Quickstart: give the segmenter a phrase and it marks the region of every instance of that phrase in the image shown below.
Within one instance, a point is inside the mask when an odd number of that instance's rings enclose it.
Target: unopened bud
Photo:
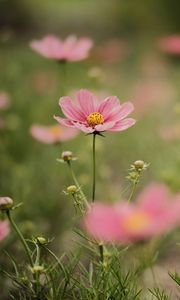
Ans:
[[[64,161],[67,162],[71,161],[73,157],[73,153],[70,151],[66,151],[62,152],[62,155],[61,156]]]
[[[76,186],[75,185],[71,185],[67,187],[67,191],[68,193],[75,194],[77,191],[78,190]]]
[[[10,210],[8,209],[12,208],[13,204],[13,200],[9,197],[0,197],[0,210]]]
[[[47,240],[43,237],[39,236],[41,237],[37,237],[36,239],[37,241],[40,245],[44,245],[47,244]]]
[[[44,270],[44,266],[40,265],[35,265],[32,267],[30,267],[30,269],[33,274],[38,273],[42,273]]]
[[[133,165],[135,166],[135,168],[139,170],[139,169],[143,169],[145,165],[144,161],[140,160],[136,160],[138,161],[135,161]]]

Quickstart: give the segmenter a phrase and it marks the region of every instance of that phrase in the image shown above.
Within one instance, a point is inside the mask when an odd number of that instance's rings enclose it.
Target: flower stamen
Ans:
[[[87,118],[87,122],[90,127],[95,127],[97,125],[103,124],[104,122],[104,117],[98,112],[94,112],[90,114]]]

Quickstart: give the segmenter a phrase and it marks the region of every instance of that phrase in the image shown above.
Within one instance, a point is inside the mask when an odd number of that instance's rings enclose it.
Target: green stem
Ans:
[[[61,63],[60,61],[61,67],[61,72],[62,76],[61,83],[61,92],[60,95],[62,96],[60,97],[65,96],[66,90],[66,85],[67,75],[66,77],[67,73],[66,75],[67,68],[66,70],[67,63],[66,61],[62,61]]]
[[[92,202],[96,201],[95,200],[95,196],[96,182],[96,162],[95,151],[95,147],[96,133],[93,133],[93,177],[92,192]]]
[[[93,176],[92,193],[92,202],[96,201],[95,200],[96,183],[96,154],[95,149],[96,143],[95,145],[96,139],[96,133],[93,133]],[[100,259],[103,264],[104,258],[104,248],[102,243],[100,243],[99,246]]]
[[[31,256],[30,250],[22,234],[12,218],[9,210],[8,209],[6,213],[10,223],[13,228],[19,237],[19,238],[21,241],[24,247],[26,253],[29,260],[30,265],[33,267],[34,264]]]
[[[133,184],[133,187],[130,195],[128,201],[129,203],[131,201],[135,192],[138,182],[139,181],[135,181]]]
[[[68,164],[70,171],[72,177],[74,182],[78,189],[82,198],[82,199],[87,207],[89,207],[88,201],[87,201],[86,197],[83,192],[78,181],[72,168],[71,162],[69,161],[68,160]]]
[[[104,250],[103,245],[101,242],[99,245],[100,258],[102,263],[104,262]]]

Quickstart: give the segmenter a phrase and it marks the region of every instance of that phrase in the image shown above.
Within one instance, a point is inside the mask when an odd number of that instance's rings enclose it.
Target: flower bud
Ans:
[[[67,192],[71,194],[75,194],[78,190],[76,186],[75,185],[71,185],[67,187]]]
[[[10,210],[8,209],[12,208],[13,204],[13,200],[9,197],[0,197],[0,210]]]
[[[32,267],[30,267],[30,269],[33,274],[37,273],[41,273],[45,270],[43,265],[35,265]]]
[[[37,243],[41,244],[39,245],[43,245],[47,244],[47,240],[43,237],[41,236],[36,238]]]
[[[61,156],[64,161],[67,162],[71,161],[73,157],[73,153],[70,151],[66,151],[62,152],[62,155]]]
[[[142,169],[143,169],[145,165],[144,161],[140,160],[136,160],[138,161],[135,161],[133,165],[134,165],[137,170]]]

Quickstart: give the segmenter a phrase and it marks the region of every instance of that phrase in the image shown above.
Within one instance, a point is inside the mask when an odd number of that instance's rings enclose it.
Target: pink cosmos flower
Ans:
[[[87,90],[81,89],[77,94],[78,107],[76,107],[69,96],[60,98],[59,104],[63,112],[67,119],[65,119],[58,116],[53,117],[61,124],[70,127],[76,128],[86,133],[100,132],[107,131],[121,131],[125,130],[135,124],[135,120],[131,118],[126,118],[134,109],[134,105],[130,102],[126,102],[120,105],[119,99],[115,96],[110,96],[105,99],[102,102],[98,103],[95,95]]]
[[[174,55],[180,55],[180,35],[172,35],[170,36],[169,36],[159,39],[158,43],[161,50],[166,53]]]
[[[32,124],[30,131],[32,136],[39,141],[47,144],[51,144],[59,142],[64,142],[73,139],[78,133],[78,131],[76,129],[63,127],[59,125],[50,126],[46,126],[35,124],[33,126]]]
[[[121,202],[117,204],[111,205],[100,203],[95,203],[87,213],[84,221],[84,225],[89,234],[96,238],[107,242],[126,243],[149,238],[153,236],[161,234],[175,227],[180,225],[180,194],[173,199],[165,185],[157,184],[152,184],[145,189],[139,196],[135,203]]]
[[[10,105],[10,100],[9,95],[5,92],[0,92],[0,109],[7,109]]]
[[[40,40],[35,40],[30,43],[31,48],[43,56],[50,59],[60,61],[79,61],[87,58],[89,53],[89,51],[92,47],[93,43],[91,39],[85,37],[77,39],[77,37],[75,36],[70,36],[68,37],[63,41],[55,36],[51,35],[49,35]]]
[[[9,227],[9,223],[6,221],[0,221],[0,241],[1,241],[8,235],[10,230]]]

